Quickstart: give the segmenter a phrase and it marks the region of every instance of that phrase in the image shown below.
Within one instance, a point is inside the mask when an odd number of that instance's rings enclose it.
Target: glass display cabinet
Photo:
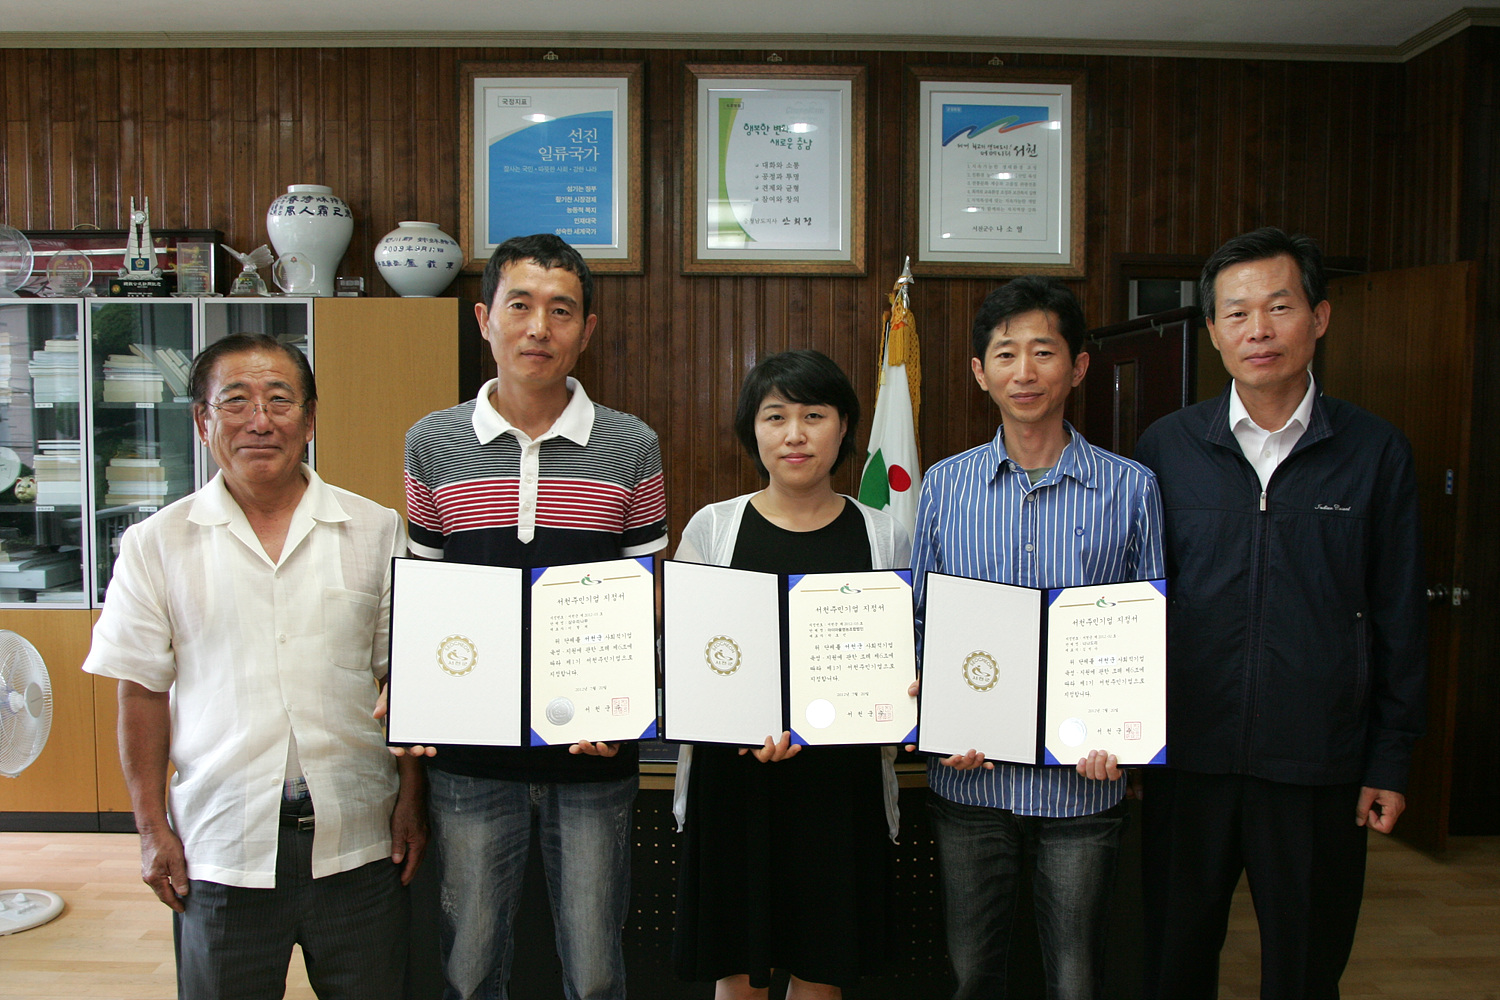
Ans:
[[[88,357],[94,553],[93,598],[102,605],[121,537],[127,527],[194,490],[196,481],[194,436],[187,376],[196,348],[197,303],[192,299],[109,298],[89,300]]]
[[[88,564],[88,533],[83,530],[85,503],[84,435],[84,380],[81,301],[77,299],[30,300],[0,300],[0,606],[33,605],[89,607],[84,575]]]
[[[455,327],[453,300],[370,300],[278,296],[263,298],[0,298],[0,607],[102,607],[124,529],[204,484],[219,470],[196,440],[189,390],[190,365],[198,350],[234,332],[267,333],[315,358],[315,340],[335,359],[326,368],[319,415],[326,416],[324,454],[336,458],[332,481],[399,508],[402,502],[400,448],[387,445],[426,411],[452,403],[455,358],[439,358],[428,331]],[[405,366],[422,386],[374,414],[362,402],[369,382]],[[328,336],[313,330],[326,321]]]

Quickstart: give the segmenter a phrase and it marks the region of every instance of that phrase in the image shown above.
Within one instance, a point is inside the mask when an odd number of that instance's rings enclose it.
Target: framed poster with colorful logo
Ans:
[[[781,575],[670,561],[663,564],[664,729],[667,740],[758,746],[788,730],[793,743],[805,745],[901,744],[913,739],[917,704],[908,692],[916,663],[909,570]]]
[[[919,750],[944,755],[980,751],[989,759],[1015,763],[1073,765],[1094,748],[1116,754],[1122,766],[1166,763],[1166,581],[1154,580],[1042,590],[931,573],[927,574]]]
[[[655,587],[650,557],[525,570],[412,559],[393,560],[388,744],[512,746],[649,739],[657,733],[655,670]]]
[[[508,63],[466,62],[459,64],[464,152],[460,157],[460,243],[464,248],[469,272],[482,271],[495,247],[513,236],[553,233],[577,249],[595,272],[639,273],[643,259],[641,63]]]
[[[909,70],[907,177],[908,230],[915,239],[914,273],[994,278],[1027,273],[1071,277],[1084,276],[1085,74],[1082,70],[1025,70],[977,68],[959,71],[946,67],[914,67]]]

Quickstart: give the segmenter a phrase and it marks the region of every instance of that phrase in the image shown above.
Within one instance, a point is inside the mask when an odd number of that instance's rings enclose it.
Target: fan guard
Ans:
[[[0,775],[15,778],[36,759],[49,736],[53,708],[50,682],[42,658],[30,642],[13,632],[0,630]]]

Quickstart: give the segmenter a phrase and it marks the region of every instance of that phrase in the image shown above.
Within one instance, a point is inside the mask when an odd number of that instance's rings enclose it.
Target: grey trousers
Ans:
[[[409,905],[407,890],[400,885],[399,867],[384,858],[353,870],[313,880],[311,876],[312,832],[283,825],[280,831],[275,889],[252,889],[192,880],[184,914],[173,913],[179,1000],[280,1000],[285,994],[286,976],[294,943],[302,947],[310,982],[320,1000],[400,1000],[404,993]]]

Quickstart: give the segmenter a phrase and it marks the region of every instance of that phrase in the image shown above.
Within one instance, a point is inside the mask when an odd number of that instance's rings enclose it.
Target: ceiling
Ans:
[[[1466,8],[1453,0],[1119,0],[1052,0],[1042,3],[1007,0],[814,0],[546,0],[429,0],[419,3],[384,0],[91,0],[0,0],[0,47],[30,45],[164,45],[205,44],[191,36],[215,36],[212,44],[291,44],[455,44],[454,35],[491,45],[497,36],[521,37],[540,45],[552,34],[560,46],[599,36],[641,36],[640,43],[659,46],[683,35],[735,39],[774,49],[776,41],[822,41],[822,47],[868,47],[872,36],[897,45],[903,36],[916,36],[924,49],[940,38],[964,49],[1031,47],[1044,41],[1106,43],[1135,49],[1148,42],[1169,48],[1211,47],[1228,56],[1234,46],[1299,48],[1306,46],[1398,49],[1480,17],[1483,23],[1500,23],[1500,8]],[[318,38],[328,31],[350,39]],[[840,39],[858,40],[859,45],[839,46]]]

